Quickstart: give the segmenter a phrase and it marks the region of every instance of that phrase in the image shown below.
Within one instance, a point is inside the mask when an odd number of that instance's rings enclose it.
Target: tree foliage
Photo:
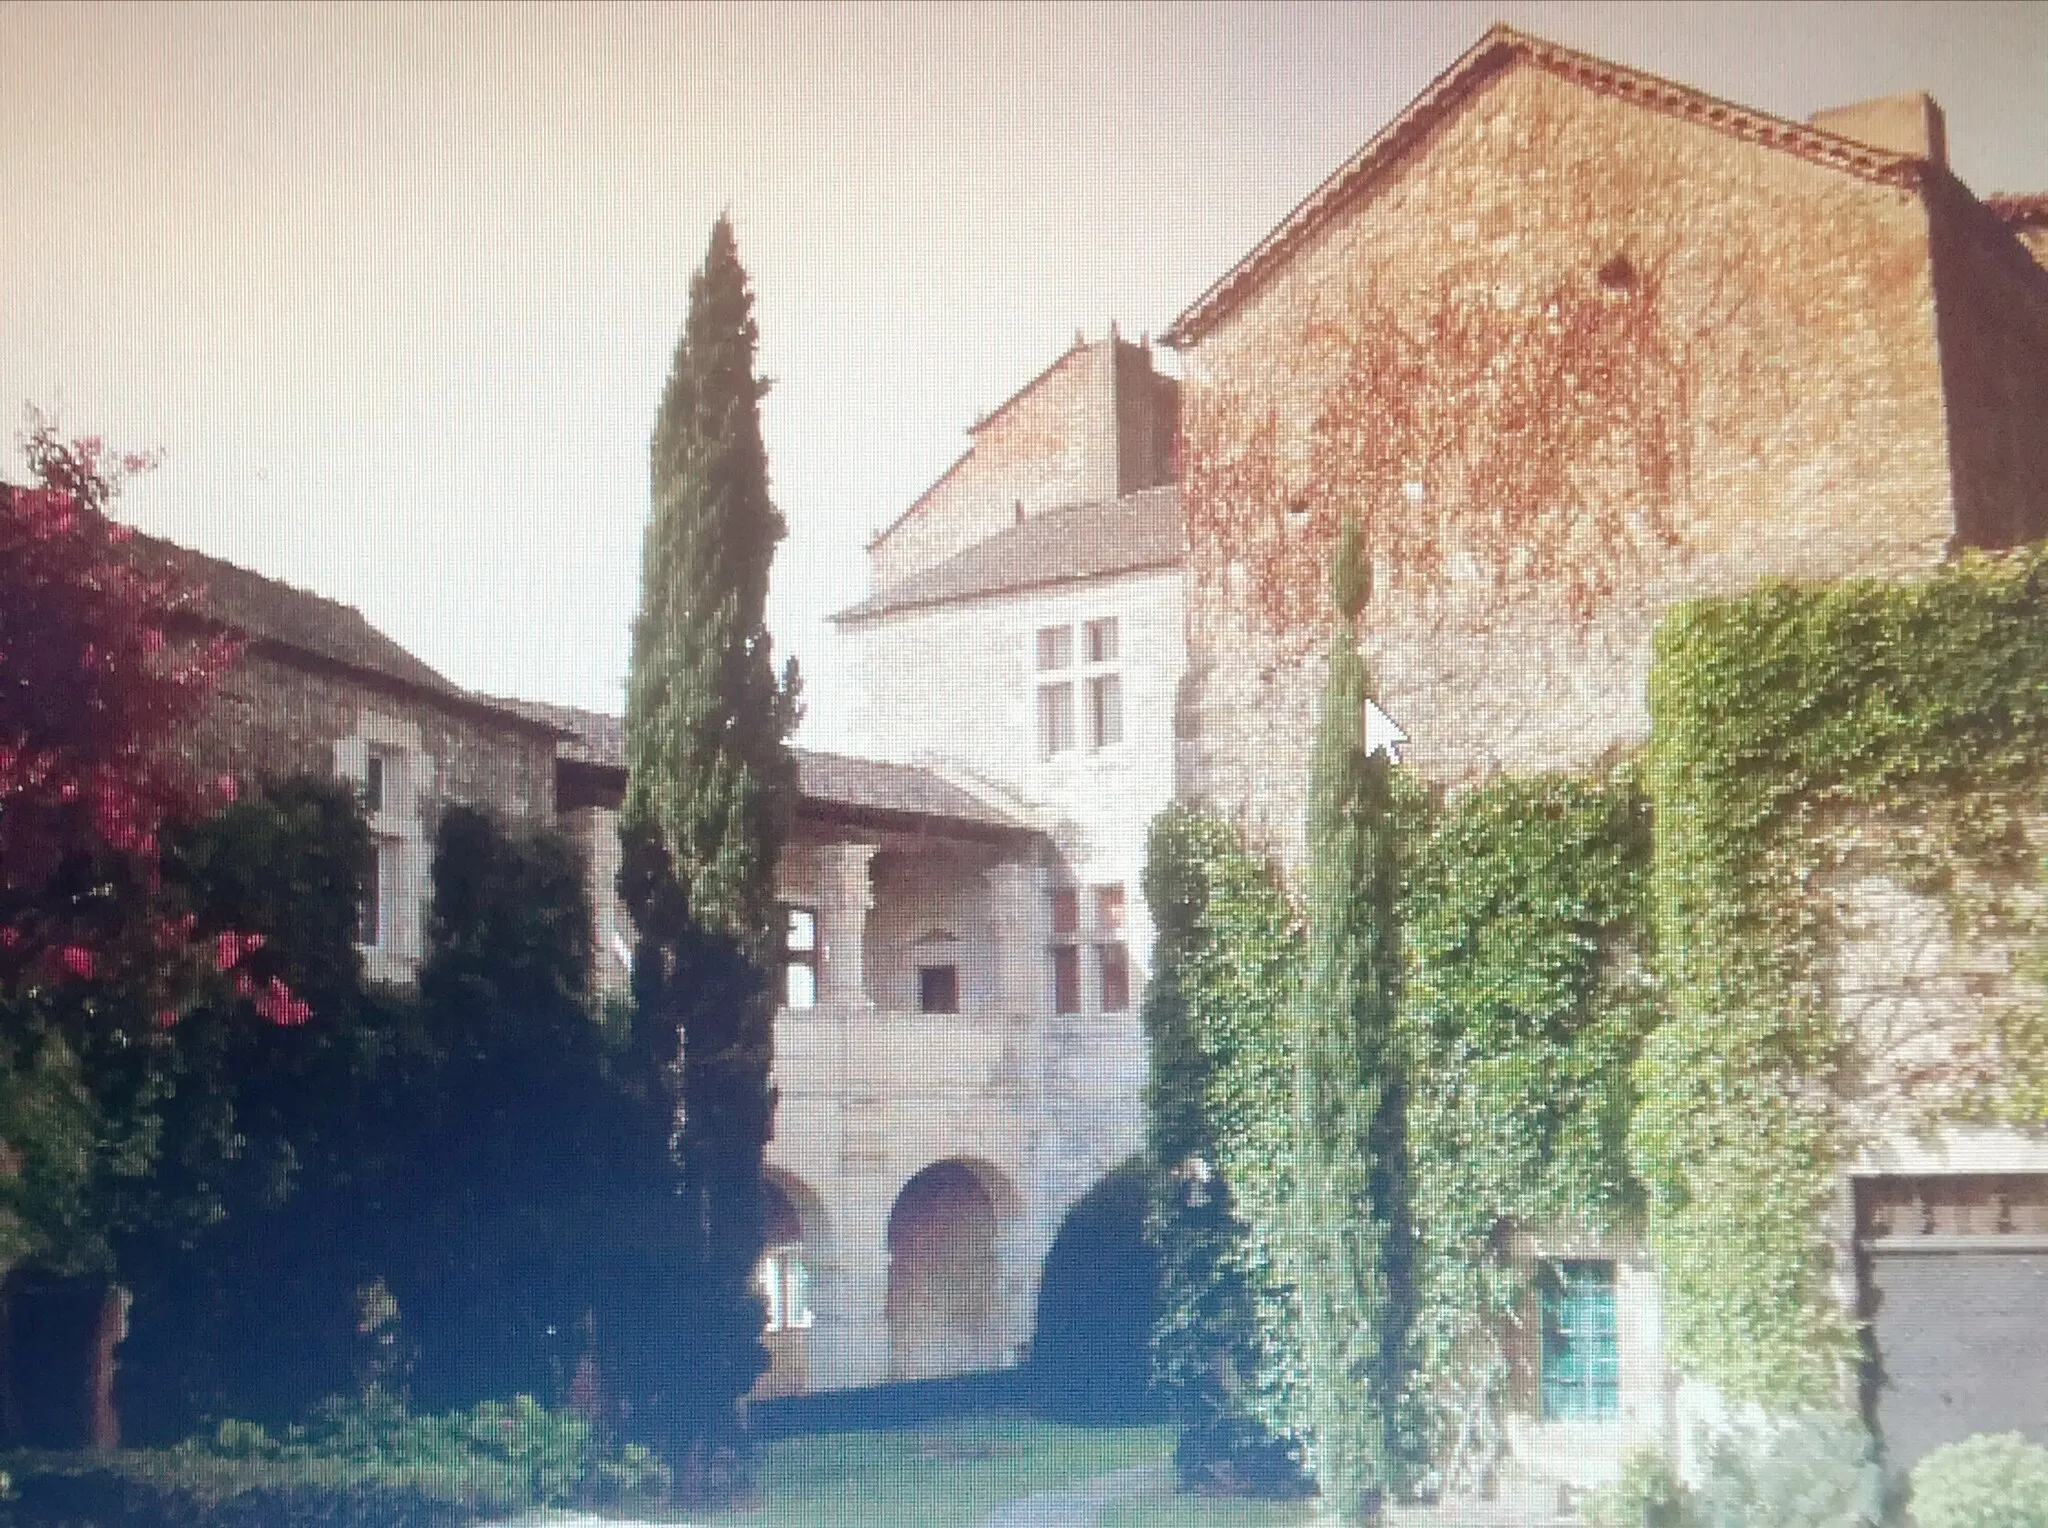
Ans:
[[[1276,1495],[1298,1495],[1307,1487],[1283,1384],[1296,1346],[1283,1289],[1239,1196],[1278,1207],[1271,1179],[1287,1165],[1246,1138],[1248,1129],[1291,1099],[1291,1079],[1267,1051],[1282,1038],[1274,991],[1284,992],[1297,953],[1291,913],[1265,869],[1245,855],[1233,830],[1211,818],[1174,806],[1155,819],[1149,834],[1144,886],[1157,934],[1142,1016],[1151,1055],[1145,1100],[1148,1152],[1159,1170],[1147,1227],[1161,1260],[1160,1313],[1153,1339],[1154,1375],[1177,1425],[1176,1470],[1185,1486]],[[1282,1114],[1264,1138],[1268,1147],[1286,1142],[1286,1116]],[[1233,1004],[1249,1004],[1250,1015],[1233,1022]]]
[[[635,627],[626,721],[629,780],[621,815],[622,891],[640,935],[633,971],[638,1046],[676,1080],[680,1210],[688,1235],[687,1251],[651,1275],[672,1316],[650,1331],[651,1344],[632,1356],[636,1408],[679,1464],[685,1485],[709,1478],[713,1454],[737,1433],[736,1406],[766,1363],[759,1298],[750,1281],[763,1244],[762,1157],[774,1106],[769,1083],[775,998],[767,975],[781,944],[773,877],[795,791],[795,763],[786,741],[798,715],[795,665],[777,681],[763,615],[770,563],[786,527],[770,496],[758,406],[766,385],[756,374],[753,300],[728,221],[720,218],[691,287],[690,309],[656,422],[651,452],[653,509],[645,539],[641,608]]]
[[[169,1023],[219,974],[235,969],[246,946],[225,942],[232,930],[200,928],[179,902],[164,895],[159,848],[165,826],[196,816],[213,803],[179,763],[177,734],[195,720],[239,647],[225,635],[195,636],[189,620],[197,591],[138,571],[122,548],[133,534],[106,514],[125,476],[152,465],[147,455],[112,456],[96,438],[64,441],[49,420],[34,415],[23,444],[36,487],[0,486],[0,992],[30,996],[49,986],[84,985],[92,993],[126,992],[157,1022]],[[284,1024],[302,1021],[305,1008],[283,987],[264,984],[253,993],[265,1017]]]
[[[1384,749],[1367,756],[1360,733],[1371,681],[1357,650],[1355,622],[1370,591],[1358,529],[1347,522],[1334,566],[1332,585],[1337,615],[1308,791],[1307,972],[1300,993],[1293,1099],[1297,1169],[1286,1264],[1300,1304],[1311,1465],[1325,1498],[1344,1522],[1371,1521],[1384,1495],[1404,1478],[1399,1421],[1405,1380],[1412,1230],[1408,1206],[1405,1074],[1396,1019],[1401,985],[1399,825],[1393,808],[1390,759]]]
[[[628,781],[621,831],[655,838],[667,852],[696,921],[755,947],[775,932],[774,863],[795,791],[794,762],[785,742],[796,721],[799,688],[793,659],[777,681],[764,614],[770,564],[787,527],[771,496],[758,405],[768,386],[754,371],[758,331],[729,219],[715,224],[704,263],[692,279],[689,311],[657,416],[651,447],[652,513],[644,542],[641,609],[635,625],[627,710]]]

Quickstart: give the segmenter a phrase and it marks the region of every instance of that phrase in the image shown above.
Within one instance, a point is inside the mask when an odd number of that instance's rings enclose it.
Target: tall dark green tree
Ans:
[[[795,792],[795,763],[786,741],[798,717],[795,665],[776,676],[763,612],[772,557],[787,528],[771,497],[758,407],[767,385],[756,373],[753,299],[728,219],[720,218],[691,286],[689,312],[656,421],[651,450],[652,514],[644,543],[641,609],[635,627],[625,723],[629,778],[620,822],[625,857],[620,887],[636,922],[635,996],[637,1041],[652,1058],[667,1063],[677,1092],[679,1201],[691,1248],[654,1297],[671,1309],[654,1352],[643,1343],[614,1357],[615,1379],[638,1391],[635,1412],[689,1478],[738,1435],[736,1404],[765,1365],[761,1308],[750,1278],[763,1244],[762,1156],[772,1115],[772,963],[781,938],[772,876]]]
[[[1365,752],[1361,726],[1372,684],[1357,647],[1356,621],[1370,593],[1370,568],[1355,526],[1345,524],[1331,581],[1336,620],[1311,772],[1308,817],[1309,958],[1296,1057],[1297,1178],[1290,1257],[1302,1315],[1312,1466],[1323,1494],[1344,1522],[1370,1522],[1399,1474],[1398,1427],[1412,1238],[1406,1207],[1402,1070],[1396,1024],[1400,976],[1398,835],[1387,751]]]

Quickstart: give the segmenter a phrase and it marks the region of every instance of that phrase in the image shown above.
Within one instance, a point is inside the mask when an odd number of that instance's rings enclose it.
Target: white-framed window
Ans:
[[[366,812],[374,816],[385,810],[387,760],[385,754],[373,751],[365,758],[365,771],[361,789],[363,805]]]
[[[1122,882],[1094,887],[1095,945],[1100,1010],[1105,1013],[1127,1012],[1131,1004],[1129,957],[1125,934],[1126,894]]]
[[[397,876],[396,867],[399,846],[395,840],[380,837],[372,840],[372,853],[367,863],[359,910],[357,943],[368,949],[383,948],[391,942],[394,932],[393,910]]]
[[[1036,652],[1039,745],[1040,757],[1049,758],[1082,746],[1094,752],[1120,744],[1124,738],[1122,695],[1120,621],[1113,615],[1082,621],[1078,628],[1066,625],[1040,627],[1036,634]]]
[[[1039,756],[1047,758],[1072,750],[1076,745],[1075,700],[1071,673],[1073,665],[1073,631],[1068,625],[1041,627],[1036,634],[1037,705]]]
[[[765,1307],[765,1331],[772,1333],[788,1330],[804,1330],[813,1326],[815,1318],[811,1303],[810,1277],[800,1244],[790,1243],[767,1248],[757,1266],[756,1277]]]
[[[809,907],[791,906],[786,909],[785,978],[784,1005],[791,1010],[807,1010],[816,1007],[818,986],[818,947],[816,911]]]

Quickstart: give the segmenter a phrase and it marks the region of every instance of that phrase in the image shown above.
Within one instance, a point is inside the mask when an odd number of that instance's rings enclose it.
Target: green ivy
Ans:
[[[1627,1131],[1634,1100],[1629,1067],[1657,1017],[1646,952],[1650,828],[1647,802],[1631,772],[1602,779],[1550,777],[1502,782],[1459,797],[1418,833],[1403,910],[1409,963],[1401,1023],[1413,1078],[1408,1127],[1421,1247],[1417,1262],[1418,1397],[1440,1452],[1453,1447],[1469,1418],[1499,1401],[1509,1372],[1500,1341],[1524,1294],[1526,1275],[1507,1258],[1504,1231],[1516,1225],[1571,1225],[1610,1231],[1631,1217],[1640,1196],[1627,1166]]]
[[[1650,689],[1652,736],[1646,780],[1657,820],[1653,915],[1671,1015],[1640,1061],[1633,1151],[1650,1193],[1650,1222],[1663,1273],[1666,1330],[1675,1360],[1737,1398],[1830,1403],[1854,1354],[1853,1328],[1830,1288],[1835,1263],[1826,1232],[1841,1165],[1857,1145],[1838,1084],[1851,1042],[1826,1000],[1824,962],[1835,933],[1821,888],[1851,833],[1877,841],[1890,871],[1911,888],[1945,894],[1962,933],[2011,914],[1970,887],[2025,882],[2039,871],[2026,824],[2039,807],[2048,742],[2048,609],[2042,599],[2043,552],[1971,556],[1919,583],[1856,580],[1812,588],[1771,582],[1738,599],[1702,601],[1674,610],[1657,633]],[[2002,1087],[1951,1099],[1950,1112],[2038,1120],[2048,1071],[2048,1038],[2038,1021],[1983,1038],[1999,1052]]]
[[[1272,869],[1248,855],[1232,827],[1178,806],[1156,818],[1149,837],[1145,890],[1158,935],[1143,1014],[1152,1058],[1147,1093],[1149,1149],[1163,1171],[1149,1226],[1162,1260],[1161,1313],[1154,1340],[1154,1366],[1181,1429],[1176,1462],[1184,1481],[1282,1494],[1299,1489],[1299,1332],[1274,1257],[1292,1150],[1293,1059],[1286,1029],[1287,1001],[1299,978],[1300,925]]]

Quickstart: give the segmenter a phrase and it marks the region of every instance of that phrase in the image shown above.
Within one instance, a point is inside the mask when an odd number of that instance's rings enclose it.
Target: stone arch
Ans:
[[[1144,1234],[1145,1213],[1154,1183],[1144,1158],[1135,1156],[1109,1171],[1067,1209],[1042,1266],[1032,1352],[1032,1388],[1047,1413],[1059,1419],[1087,1423],[1148,1418],[1158,1411],[1150,1387],[1150,1337],[1158,1312],[1160,1270],[1158,1256]]]
[[[888,1278],[885,1310],[889,1342],[889,1379],[914,1380],[998,1367],[1008,1359],[1012,1336],[1001,1296],[1001,1240],[1018,1211],[1018,1196],[1007,1178],[993,1166],[960,1157],[932,1163],[910,1178],[897,1195],[887,1224]]]
[[[763,1252],[756,1274],[765,1314],[764,1340],[770,1363],[753,1390],[756,1398],[805,1393],[810,1387],[810,1338],[824,1294],[822,1275],[829,1243],[829,1228],[821,1198],[803,1180],[781,1169],[763,1169]]]

